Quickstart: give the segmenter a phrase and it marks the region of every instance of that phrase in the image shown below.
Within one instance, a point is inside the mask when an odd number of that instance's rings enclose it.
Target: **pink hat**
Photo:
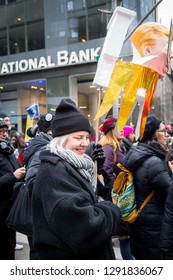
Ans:
[[[123,129],[124,133],[124,137],[128,137],[130,135],[128,134],[134,133],[134,128],[130,126],[126,125],[126,127],[125,125]]]

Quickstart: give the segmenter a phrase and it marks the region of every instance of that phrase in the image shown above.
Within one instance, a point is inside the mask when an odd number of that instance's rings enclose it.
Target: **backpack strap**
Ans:
[[[140,213],[142,210],[152,197],[154,195],[155,191],[152,191],[147,197],[141,205],[138,211]]]

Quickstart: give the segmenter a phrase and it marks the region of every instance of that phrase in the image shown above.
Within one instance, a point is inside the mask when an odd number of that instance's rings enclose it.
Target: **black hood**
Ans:
[[[32,155],[42,148],[43,147],[50,143],[51,140],[53,139],[52,136],[42,132],[38,134],[33,138],[32,138],[26,150],[25,151],[24,159],[24,163],[26,166],[29,161]]]
[[[150,157],[154,156],[158,157],[162,159],[165,159],[165,153],[164,151],[158,143],[154,143],[151,145],[150,143],[150,145],[142,143],[138,143],[137,145],[132,146],[127,154],[123,163],[124,167],[126,167],[129,171],[133,172],[139,166],[147,159]]]

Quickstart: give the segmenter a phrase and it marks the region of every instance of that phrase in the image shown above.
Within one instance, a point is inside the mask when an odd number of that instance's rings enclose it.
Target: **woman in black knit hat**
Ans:
[[[91,158],[85,152],[89,144],[90,125],[87,119],[76,106],[74,102],[68,98],[62,100],[57,108],[52,124],[52,133],[53,137],[48,150],[41,152],[40,157],[41,162],[35,182],[32,196],[33,224],[33,232],[34,246],[40,259],[78,260],[105,259],[114,259],[115,257],[111,240],[111,236],[115,234],[121,215],[118,207],[109,201],[104,201],[98,202],[96,195],[96,183],[94,171],[94,164]]]
[[[160,239],[161,235],[161,225],[164,212],[165,202],[169,188],[172,184],[171,172],[168,165],[171,155],[171,151],[167,143],[167,137],[169,136],[165,128],[165,124],[154,115],[150,115],[147,120],[143,137],[136,146],[132,146],[125,159],[123,164],[127,169],[133,173],[134,181],[135,193],[137,208],[139,208],[147,196],[154,190],[154,194],[142,211],[139,217],[134,223],[130,224],[129,223],[131,247],[132,253],[137,260],[155,260],[160,259],[161,255]]]

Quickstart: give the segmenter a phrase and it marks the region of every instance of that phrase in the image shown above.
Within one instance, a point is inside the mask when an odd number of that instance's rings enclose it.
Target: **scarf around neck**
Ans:
[[[86,154],[83,155],[83,157],[81,157],[76,154],[72,151],[68,149],[62,148],[60,146],[56,145],[56,152],[59,157],[64,160],[77,169],[84,178],[91,183],[95,193],[96,191],[96,179],[95,174],[94,163],[90,157]]]

